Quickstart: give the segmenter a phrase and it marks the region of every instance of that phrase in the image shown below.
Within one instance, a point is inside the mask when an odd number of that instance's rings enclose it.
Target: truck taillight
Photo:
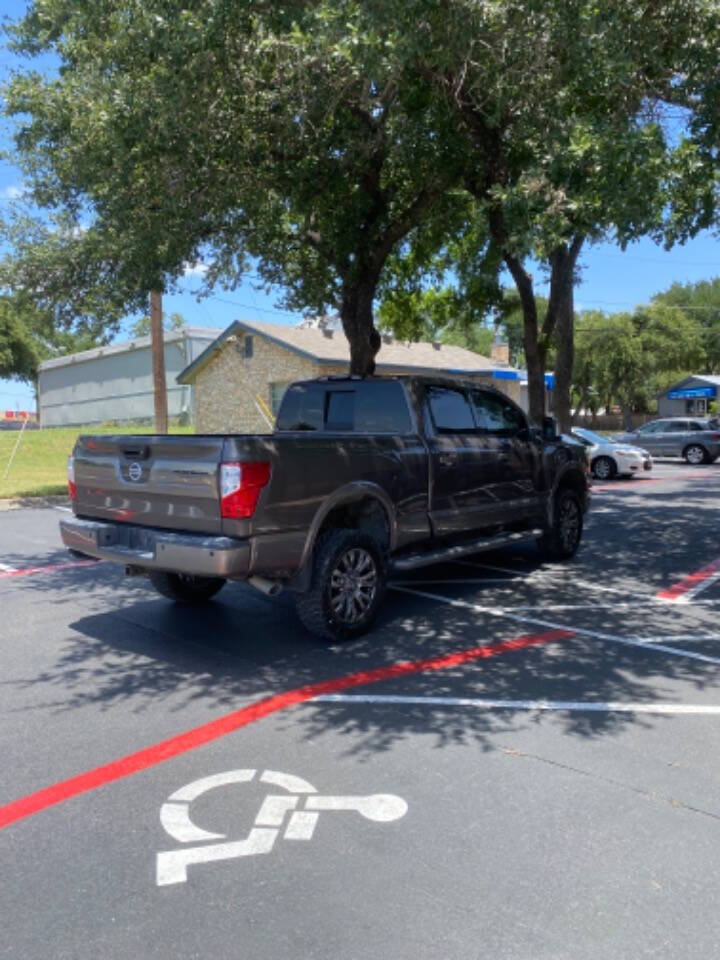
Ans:
[[[74,457],[70,455],[67,462],[67,471],[68,491],[71,500],[75,501],[77,498],[77,489],[75,481],[74,461]]]
[[[231,519],[252,517],[261,491],[270,479],[271,467],[269,462],[225,462],[220,465],[220,504],[222,517]]]

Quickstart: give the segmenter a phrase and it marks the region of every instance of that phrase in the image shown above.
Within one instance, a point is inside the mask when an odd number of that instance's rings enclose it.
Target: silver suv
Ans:
[[[681,456],[689,463],[695,465],[714,462],[720,455],[720,422],[716,419],[688,417],[686,418],[669,418],[652,421],[633,431],[617,435],[616,440],[641,446],[655,456]]]

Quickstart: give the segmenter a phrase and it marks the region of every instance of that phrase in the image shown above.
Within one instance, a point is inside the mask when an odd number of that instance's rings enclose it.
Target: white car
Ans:
[[[611,479],[617,475],[633,476],[638,473],[652,470],[653,462],[649,453],[642,448],[611,440],[584,428],[572,427],[572,436],[581,442],[586,448],[593,476],[600,480]]]

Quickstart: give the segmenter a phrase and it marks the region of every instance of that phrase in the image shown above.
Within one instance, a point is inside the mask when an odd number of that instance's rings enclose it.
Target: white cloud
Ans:
[[[208,265],[198,261],[193,263],[185,263],[183,269],[183,276],[187,277],[190,276],[204,276],[208,270]]]
[[[12,184],[0,190],[0,199],[7,201],[18,199],[25,193],[22,184]]]

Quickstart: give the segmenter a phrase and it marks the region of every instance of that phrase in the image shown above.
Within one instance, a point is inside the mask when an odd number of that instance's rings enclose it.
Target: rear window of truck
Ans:
[[[412,423],[404,390],[399,382],[377,382],[298,384],[289,387],[284,396],[277,416],[276,427],[277,431],[305,431],[350,432],[366,434],[384,433],[403,434],[412,432]]]

